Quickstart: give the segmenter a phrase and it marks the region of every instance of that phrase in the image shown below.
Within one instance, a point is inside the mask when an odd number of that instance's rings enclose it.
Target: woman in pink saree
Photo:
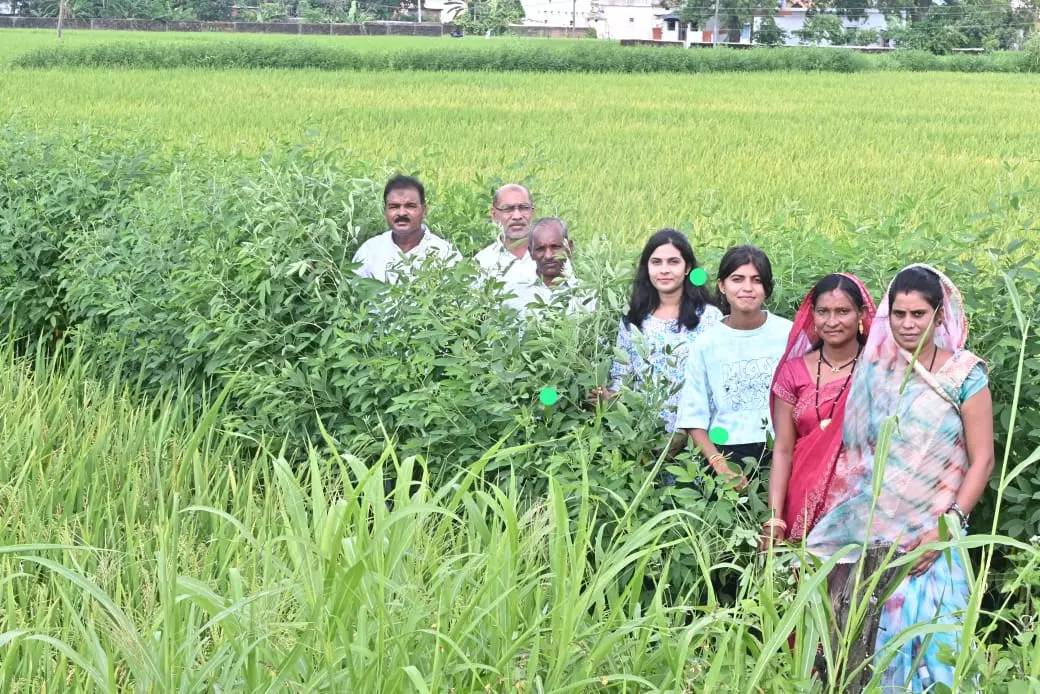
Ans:
[[[824,513],[842,443],[843,422],[852,377],[876,313],[876,306],[862,282],[854,275],[832,274],[821,279],[806,296],[795,318],[786,349],[773,378],[771,404],[775,435],[775,444],[769,484],[769,500],[772,516],[764,526],[763,547],[783,539],[799,543]]]
[[[934,268],[915,264],[897,274],[882,302],[874,326],[862,351],[846,404],[842,448],[824,512],[804,540],[807,551],[823,560],[847,546],[851,551],[840,558],[843,563],[856,561],[864,548],[897,546],[899,554],[921,549],[908,575],[887,598],[882,611],[874,650],[881,691],[958,691],[975,686],[957,681],[954,667],[941,651],[956,652],[963,642],[958,634],[970,591],[960,551],[942,553],[928,546],[940,539],[940,516],[950,528],[963,527],[985,488],[994,464],[992,404],[985,365],[980,358],[965,349],[969,328],[960,294],[951,281]],[[931,624],[931,634],[919,627]]]

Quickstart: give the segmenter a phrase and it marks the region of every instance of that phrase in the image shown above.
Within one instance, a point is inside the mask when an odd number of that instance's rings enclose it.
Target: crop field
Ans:
[[[686,229],[709,274],[725,246],[750,240],[768,251],[777,273],[771,309],[789,317],[814,279],[836,270],[859,273],[877,297],[894,271],[912,261],[934,262],[960,285],[970,314],[971,348],[987,360],[995,406],[997,466],[966,538],[950,545],[974,566],[971,600],[959,623],[924,627],[954,635],[957,682],[1012,694],[1040,691],[1040,448],[1039,244],[1040,74],[969,74],[941,72],[617,74],[211,69],[23,69],[10,62],[55,40],[50,31],[0,30],[0,287],[0,509],[0,692],[715,692],[844,692],[859,663],[847,662],[854,627],[833,641],[825,574],[794,551],[757,552],[767,479],[759,473],[741,494],[704,476],[691,453],[666,462],[656,402],[626,390],[607,407],[588,407],[584,394],[604,382],[636,252],[650,231],[666,225]],[[533,188],[539,214],[560,214],[573,224],[577,273],[599,302],[592,314],[547,319],[520,331],[463,264],[384,289],[357,281],[349,262],[359,242],[384,229],[379,194],[388,172],[418,173],[428,185],[431,225],[469,255],[490,241],[487,207],[494,186],[519,179]],[[329,43],[376,53],[452,40],[72,32],[65,44]],[[656,482],[666,464],[699,484],[665,489]],[[519,39],[466,39],[449,44],[481,51]],[[538,391],[550,385],[561,395],[553,407],[539,405]],[[861,615],[871,600],[861,592],[853,603]],[[905,570],[917,556],[894,559]]]
[[[47,132],[83,126],[145,133],[164,144],[255,154],[273,141],[298,142],[310,130],[334,140],[365,161],[410,167],[435,185],[532,177],[545,211],[560,210],[586,235],[605,234],[631,248],[653,228],[723,220],[760,224],[778,215],[805,214],[821,232],[842,229],[846,218],[862,222],[899,210],[911,221],[944,228],[986,208],[989,200],[1040,169],[1040,134],[1034,114],[1040,112],[1040,75],[972,75],[939,73],[638,75],[269,72],[265,71],[10,71],[0,73],[0,117],[15,118]],[[0,58],[55,41],[53,35],[12,30],[0,34]],[[377,51],[408,45],[406,40],[379,38],[333,39]],[[173,41],[243,40],[241,36],[179,35]],[[68,32],[68,42],[99,41],[98,32]],[[494,41],[466,40],[475,50]],[[293,41],[294,37],[264,37],[265,41]]]

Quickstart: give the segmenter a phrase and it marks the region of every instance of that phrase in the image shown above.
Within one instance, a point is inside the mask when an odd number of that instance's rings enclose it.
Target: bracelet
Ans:
[[[772,528],[780,528],[781,530],[786,532],[788,527],[785,521],[779,518],[771,518],[763,523],[763,528],[767,529]]]
[[[718,460],[726,461],[726,456],[722,453],[717,452],[708,458],[708,463],[712,465]]]
[[[958,518],[962,529],[967,530],[969,519],[969,515],[964,513],[955,500],[945,513],[954,513]]]

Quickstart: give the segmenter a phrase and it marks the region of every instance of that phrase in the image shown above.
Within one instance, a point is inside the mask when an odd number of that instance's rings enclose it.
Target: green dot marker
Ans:
[[[729,436],[728,431],[720,427],[714,427],[709,432],[709,440],[716,445],[724,445],[728,440]]]
[[[707,272],[702,268],[697,267],[691,271],[689,277],[692,284],[696,286],[703,286],[707,281]]]
[[[541,390],[539,394],[539,399],[542,404],[547,407],[551,407],[557,403],[559,399],[559,394],[557,390],[550,387],[546,387]]]

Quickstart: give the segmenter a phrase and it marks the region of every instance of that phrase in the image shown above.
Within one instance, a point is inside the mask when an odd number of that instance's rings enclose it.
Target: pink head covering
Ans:
[[[831,407],[830,425],[798,437],[794,446],[791,471],[783,513],[783,518],[788,525],[788,538],[794,540],[803,537],[826,510],[825,502],[829,497],[835,469],[842,445],[843,424],[849,391],[844,387]],[[813,350],[819,341],[814,318],[814,292],[810,290],[803,301],[793,323],[785,353],[774,375],[772,391],[776,390],[777,382],[789,361],[802,358]],[[869,336],[875,322],[876,306],[865,286],[859,278],[850,274],[838,273],[857,287],[863,300],[863,329]],[[777,397],[770,400],[774,422],[777,416],[775,409]]]
[[[934,267],[924,264],[913,264],[903,269],[922,268],[933,273],[939,278],[943,291],[943,321],[934,326],[934,337],[936,345],[942,349],[953,352],[959,351],[965,347],[968,333],[968,325],[962,297],[958,289],[948,277]],[[891,329],[890,318],[891,283],[877,312],[876,328],[871,331],[862,357],[866,361],[877,362],[889,368],[910,362],[912,357],[910,353],[898,346]]]

